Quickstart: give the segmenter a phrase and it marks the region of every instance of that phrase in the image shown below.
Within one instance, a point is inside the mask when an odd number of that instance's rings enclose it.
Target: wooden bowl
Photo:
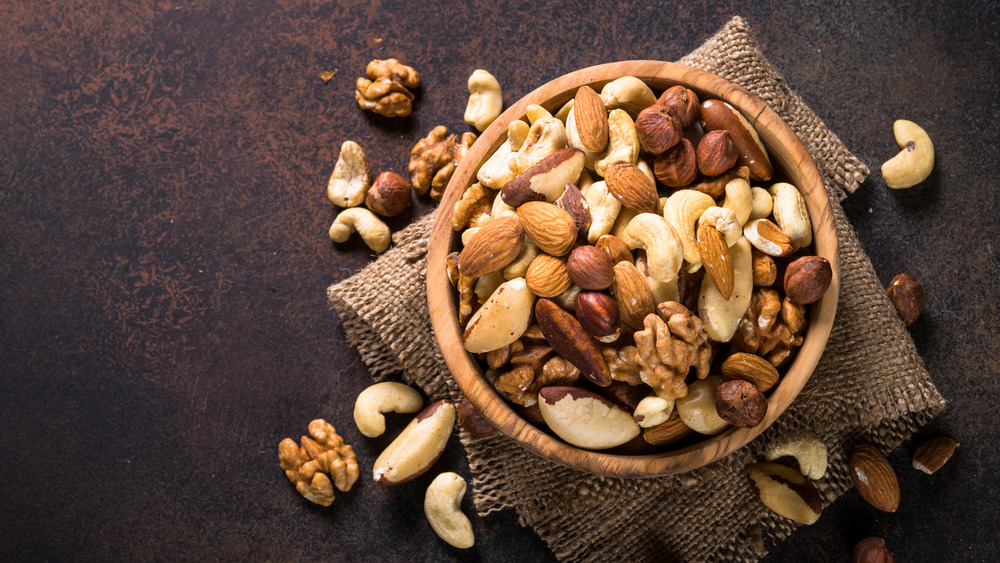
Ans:
[[[628,478],[654,477],[688,471],[709,464],[744,446],[771,425],[798,395],[819,361],[832,328],[839,291],[838,245],[828,198],[815,163],[798,138],[773,110],[742,88],[715,75],[675,63],[639,60],[604,64],[578,70],[559,77],[529,93],[508,109],[480,136],[456,170],[443,197],[429,243],[427,273],[428,300],[432,323],[446,363],[457,383],[475,407],[500,431],[536,454],[570,467],[600,475]],[[479,166],[505,141],[509,122],[523,118],[528,104],[540,104],[553,114],[585,84],[599,92],[606,82],[628,75],[642,79],[657,92],[679,83],[695,91],[701,100],[713,98],[729,102],[754,124],[772,159],[776,177],[792,183],[804,193],[813,226],[815,253],[828,259],[833,268],[833,282],[823,298],[811,306],[810,322],[803,344],[778,386],[771,391],[765,420],[754,428],[733,428],[681,449],[646,455],[617,455],[580,449],[542,431],[520,417],[484,378],[475,360],[463,347],[462,328],[458,322],[456,294],[446,274],[446,258],[459,244],[459,236],[451,228],[451,211],[467,186],[474,182]]]

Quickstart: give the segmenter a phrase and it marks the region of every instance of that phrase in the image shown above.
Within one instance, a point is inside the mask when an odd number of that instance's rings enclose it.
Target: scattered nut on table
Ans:
[[[389,227],[367,208],[353,207],[341,211],[335,219],[329,230],[329,237],[335,242],[345,242],[353,232],[357,232],[369,248],[374,251],[380,253],[386,250],[391,242],[391,233]]]
[[[924,291],[921,283],[907,273],[900,273],[893,279],[887,289],[888,294],[898,314],[906,325],[913,324],[919,317],[925,305]]]
[[[474,534],[469,520],[461,510],[461,502],[466,491],[466,482],[462,477],[453,472],[446,472],[438,475],[428,487],[425,494],[424,509],[425,515],[432,528],[439,537],[449,544],[457,548],[464,549],[471,548],[474,544]]]
[[[373,479],[380,485],[396,485],[413,479],[427,471],[441,455],[451,435],[456,416],[454,404],[447,400],[439,400],[429,405],[415,417],[377,458],[373,468]]]
[[[876,508],[885,512],[896,512],[900,502],[900,490],[896,474],[889,462],[876,447],[869,444],[862,444],[853,449],[849,457],[848,464],[851,478],[862,497],[870,504]]]
[[[342,207],[355,207],[364,202],[370,183],[370,174],[368,160],[362,148],[355,141],[348,140],[343,143],[333,172],[328,182],[327,193],[329,200],[335,205]]]
[[[503,102],[501,87],[496,78],[486,70],[476,69],[470,76],[468,80],[468,89],[470,94],[464,115],[465,122],[475,127],[478,131],[482,132],[501,114]]]
[[[395,58],[383,60],[373,60],[367,66],[366,71],[368,78],[357,78],[355,97],[360,109],[372,111],[386,117],[405,117],[411,113],[414,95],[410,90],[420,86],[420,76],[413,68],[402,64]]]
[[[934,147],[929,137],[923,128],[908,120],[896,120],[893,125],[894,136],[901,150],[898,154],[883,164],[881,169],[883,178],[886,182],[887,186],[894,189],[902,189],[912,187],[925,180],[930,174],[934,165]]]
[[[385,412],[412,413],[419,411],[423,406],[423,399],[415,389],[404,384],[396,382],[381,382],[370,386],[363,390],[356,399],[354,411],[354,419],[359,430],[366,437],[373,438],[382,435],[385,431]]]
[[[387,171],[379,175],[369,189],[365,197],[365,205],[372,211],[384,217],[392,217],[398,215],[411,205],[411,186],[401,175]]]
[[[814,524],[819,518],[822,511],[822,500],[817,489],[805,476],[791,468],[774,463],[760,462],[746,467],[752,490],[759,500],[772,511],[779,515],[802,524]]]
[[[861,540],[857,543],[852,553],[852,563],[894,563],[894,556],[887,547],[884,540],[878,537],[869,537]]]
[[[309,501],[324,506],[330,506],[335,498],[333,486],[343,492],[349,491],[359,476],[359,469],[352,446],[345,444],[332,425],[321,419],[311,421],[308,427],[310,437],[302,436],[300,448],[291,438],[284,439],[279,445],[279,457],[280,465],[286,476],[300,494]]]
[[[952,456],[959,445],[955,440],[947,437],[940,437],[925,442],[918,446],[914,454],[912,462],[913,467],[928,474],[932,474],[939,470]]]

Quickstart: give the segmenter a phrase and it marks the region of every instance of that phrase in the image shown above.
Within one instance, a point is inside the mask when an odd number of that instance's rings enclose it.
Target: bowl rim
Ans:
[[[631,60],[595,65],[564,74],[538,87],[509,107],[482,133],[456,169],[441,201],[429,240],[426,279],[430,319],[446,364],[460,389],[482,415],[502,433],[535,454],[568,467],[600,475],[625,478],[650,478],[685,472],[712,463],[745,446],[765,430],[787,409],[811,376],[820,359],[831,331],[839,296],[839,249],[829,198],[816,165],[799,138],[769,106],[743,88],[714,74],[677,63],[649,60]],[[834,272],[829,290],[812,306],[809,329],[793,363],[769,396],[769,409],[762,423],[752,428],[732,428],[683,448],[650,454],[625,455],[586,450],[570,445],[539,429],[519,416],[485,379],[471,354],[464,349],[455,296],[446,271],[446,259],[458,238],[451,225],[451,211],[479,167],[505,140],[509,122],[524,117],[528,104],[540,104],[554,114],[584,84],[599,90],[606,83],[623,76],[635,76],[658,91],[679,83],[695,91],[703,101],[706,97],[723,100],[742,112],[758,132],[777,171],[803,193],[813,226],[815,253],[828,259]]]

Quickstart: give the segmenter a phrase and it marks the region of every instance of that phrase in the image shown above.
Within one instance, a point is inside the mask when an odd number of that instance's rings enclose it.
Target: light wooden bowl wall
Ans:
[[[576,469],[602,475],[629,478],[653,477],[693,470],[717,460],[744,446],[771,425],[798,395],[820,359],[832,328],[839,292],[839,266],[836,233],[828,199],[816,165],[795,134],[774,111],[744,89],[712,74],[675,63],[638,60],[598,65],[565,74],[531,92],[505,111],[478,139],[455,172],[445,192],[429,243],[427,281],[428,299],[432,323],[445,360],[458,385],[475,407],[501,432],[538,455]],[[553,113],[574,96],[578,86],[589,85],[599,92],[605,83],[628,74],[642,79],[657,92],[679,83],[695,91],[701,100],[712,98],[728,101],[754,124],[772,159],[776,177],[787,180],[799,188],[805,196],[813,227],[815,253],[828,259],[833,267],[833,282],[823,298],[812,306],[810,321],[804,343],[778,385],[769,395],[769,409],[763,422],[754,428],[733,428],[682,449],[646,455],[615,455],[585,450],[567,444],[524,421],[485,379],[473,357],[463,349],[462,328],[458,322],[456,295],[446,276],[446,256],[458,247],[460,237],[451,228],[451,211],[466,187],[475,181],[477,169],[506,139],[507,126],[512,120],[524,118],[527,105],[538,103]]]

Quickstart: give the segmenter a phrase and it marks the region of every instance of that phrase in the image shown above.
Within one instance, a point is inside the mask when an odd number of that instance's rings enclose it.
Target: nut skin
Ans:
[[[633,258],[631,250],[625,242],[616,236],[610,235],[602,235],[596,242],[597,247],[608,254],[614,264],[621,262],[632,262]]]
[[[830,286],[832,279],[832,269],[830,264],[825,258],[817,256],[803,256],[790,263],[787,268],[784,277],[784,290],[788,299],[794,303],[801,305],[811,304],[819,300]]]
[[[725,382],[718,386],[716,396],[716,409],[720,417],[735,426],[744,427],[750,427],[757,426],[765,417],[768,405],[766,397],[753,384],[748,381],[738,379]]]
[[[475,438],[480,439],[486,438],[495,434],[496,430],[475,408],[467,398],[463,397],[456,409],[457,418],[462,427],[471,435]]]
[[[576,295],[575,308],[577,319],[585,331],[592,336],[598,338],[606,337],[614,334],[620,330],[620,317],[618,304],[616,300],[605,293],[594,291],[582,291]]]
[[[728,131],[732,137],[739,155],[736,163],[749,167],[750,178],[761,181],[770,180],[773,174],[773,168],[766,150],[753,127],[742,114],[728,103],[717,100],[707,100],[701,104],[701,111],[700,118],[703,128],[706,132],[723,129]]]
[[[587,150],[593,153],[598,153],[606,149],[609,139],[609,132],[608,111],[600,95],[587,85],[579,87],[574,98],[574,116],[580,138]]]
[[[398,215],[411,205],[411,187],[408,181],[398,174],[387,171],[381,173],[367,192],[365,199],[365,205],[374,212],[385,217],[392,217]]]
[[[918,447],[915,452],[913,458],[913,467],[926,473],[932,474],[939,470],[952,456],[959,445],[953,439],[946,437],[940,437],[925,442]]]
[[[677,144],[665,152],[656,156],[653,167],[654,174],[658,181],[671,188],[682,188],[694,182],[698,176],[697,160],[695,148],[689,140],[682,138]]]
[[[877,537],[870,537],[860,540],[856,545],[852,554],[852,563],[894,563],[894,556],[885,545],[885,541],[881,538]]]
[[[608,288],[614,280],[614,274],[612,258],[608,253],[595,246],[586,245],[575,248],[570,254],[566,264],[570,279],[583,290],[602,290]]]
[[[718,176],[727,171],[735,165],[738,155],[736,148],[731,136],[727,130],[717,130],[706,133],[699,142],[696,152],[697,163],[699,171],[706,176]]]
[[[902,273],[894,277],[887,289],[888,294],[898,314],[906,325],[911,325],[917,320],[925,305],[924,292],[921,283],[908,274]]]
[[[643,430],[643,439],[648,443],[655,446],[663,446],[675,443],[695,432],[684,423],[676,410],[671,414],[666,421],[660,424]]]
[[[869,444],[863,444],[856,447],[850,455],[848,462],[851,478],[862,497],[870,504],[876,508],[885,512],[896,512],[900,502],[900,491],[897,476],[886,458],[873,446]]]
[[[635,124],[638,137],[643,150],[655,155],[661,154],[678,143],[682,136],[682,125],[677,116],[665,107],[655,104],[642,110],[636,118]]]
[[[700,112],[700,102],[696,94],[691,90],[682,86],[678,85],[667,89],[660,96],[657,100],[657,104],[665,107],[677,117],[683,127],[689,127],[699,120]]]

